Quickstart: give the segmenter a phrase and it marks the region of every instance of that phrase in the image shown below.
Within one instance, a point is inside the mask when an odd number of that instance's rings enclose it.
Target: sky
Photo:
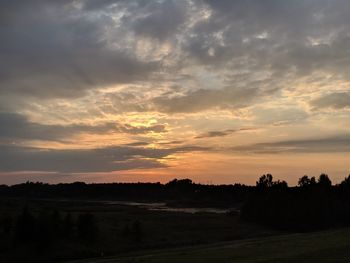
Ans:
[[[89,182],[166,182],[174,178],[189,178],[198,183],[211,184],[254,183],[261,174],[270,173],[277,179],[285,180],[292,186],[302,175],[317,176],[321,173],[327,173],[335,184],[350,174],[350,5],[348,0],[155,0],[2,0],[0,7],[0,184],[13,184],[28,181],[39,181],[52,183],[82,181]]]

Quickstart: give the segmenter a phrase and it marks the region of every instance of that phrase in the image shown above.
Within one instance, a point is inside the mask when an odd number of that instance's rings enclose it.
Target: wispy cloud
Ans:
[[[164,167],[167,165],[161,160],[172,154],[179,153],[201,151],[207,148],[192,146],[188,146],[173,148],[161,149],[140,147],[124,146],[119,146],[91,149],[67,149],[63,150],[51,149],[44,149],[29,147],[12,146],[0,145],[0,171],[4,172],[23,171],[32,171],[51,172],[70,173],[107,172],[132,169],[144,169]]]
[[[350,153],[350,135],[346,135],[340,136],[331,137],[316,139],[306,139],[298,140],[282,141],[267,143],[258,143],[256,144],[237,146],[230,149],[236,152],[249,153],[269,154],[288,153],[337,153],[335,152],[344,153]]]
[[[255,99],[259,96],[259,90],[254,88],[248,89],[225,88],[221,90],[208,90],[202,89],[186,94],[182,96],[174,97],[170,98],[165,96],[155,98],[153,102],[155,106],[155,109],[161,112],[172,113],[188,113],[202,111],[214,108],[229,109],[237,109],[247,107]]]
[[[19,139],[52,140],[58,140],[72,137],[79,134],[85,133],[102,134],[110,132],[132,134],[136,135],[139,134],[146,134],[151,132],[158,133],[163,133],[167,131],[165,125],[158,124],[147,126],[133,126],[129,124],[122,124],[115,122],[111,122],[93,125],[81,124],[60,125],[42,124],[29,121],[24,115],[13,113],[8,113],[0,112],[0,139],[10,139],[14,140]]]
[[[247,128],[234,129],[230,129],[219,131],[211,131],[204,133],[198,135],[193,138],[198,139],[207,138],[218,137],[222,137],[230,135],[236,133],[240,132],[253,131],[258,129],[259,128],[251,127],[245,127]]]
[[[350,91],[346,91],[348,92],[340,92],[327,94],[320,97],[311,101],[310,104],[314,109],[324,109],[326,108],[339,110],[340,109],[350,108]]]

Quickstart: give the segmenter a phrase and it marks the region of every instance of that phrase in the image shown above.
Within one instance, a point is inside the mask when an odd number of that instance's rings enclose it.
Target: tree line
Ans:
[[[334,185],[327,174],[322,174],[317,178],[305,175],[300,178],[297,186],[289,187],[287,182],[273,179],[272,174],[267,174],[260,177],[254,186],[248,186],[239,184],[231,185],[209,185],[195,184],[189,179],[174,179],[166,184],[154,183],[124,183],[102,184],[87,184],[80,182],[69,184],[59,184],[55,185],[29,182],[12,186],[0,185],[0,196],[12,197],[41,198],[68,198],[113,200],[164,201],[173,206],[241,207],[241,220],[261,224],[278,229],[294,231],[310,231],[339,226],[350,226],[350,175],[344,179],[341,183]],[[6,219],[2,225],[7,225]],[[126,226],[125,233],[129,232]]]
[[[152,202],[161,200],[173,205],[214,206],[232,206],[232,204],[241,202],[246,198],[247,194],[253,187],[239,184],[231,185],[209,185],[195,184],[189,179],[175,179],[165,184],[157,183],[117,183],[95,184],[87,184],[82,182],[78,182],[65,184],[49,184],[38,182],[28,182],[10,186],[4,185],[0,185],[0,196],[8,197],[35,198],[39,199],[44,198],[87,199],[141,201]]]
[[[295,231],[311,231],[340,226],[350,226],[350,176],[347,177],[339,184],[333,186],[328,174],[321,174],[318,178],[305,176],[301,177],[298,181],[298,187],[289,187],[285,181],[274,181],[272,174],[267,174],[260,177],[254,190],[245,201],[241,211],[241,219],[245,221],[266,225],[277,229]]]

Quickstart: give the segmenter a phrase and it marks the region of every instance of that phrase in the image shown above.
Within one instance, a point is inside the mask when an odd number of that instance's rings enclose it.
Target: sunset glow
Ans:
[[[60,182],[166,182],[174,178],[190,178],[196,182],[207,184],[255,183],[257,177],[265,173],[272,173],[276,179],[285,180],[293,186],[302,175],[318,176],[322,172],[329,174],[335,184],[349,174],[350,152],[350,5],[345,1],[260,1],[188,0],[110,1],[76,0],[50,1],[8,1],[1,10],[0,75],[0,183],[11,184],[27,181]]]

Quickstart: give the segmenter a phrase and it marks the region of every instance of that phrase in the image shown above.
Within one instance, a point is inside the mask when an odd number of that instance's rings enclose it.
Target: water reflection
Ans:
[[[186,207],[170,207],[165,203],[146,203],[140,202],[118,201],[106,201],[105,204],[114,205],[121,205],[134,206],[152,211],[156,211],[175,212],[179,212],[195,214],[196,213],[209,213],[224,214],[230,212],[238,211],[237,209],[229,208],[231,209],[211,208],[202,208]]]

